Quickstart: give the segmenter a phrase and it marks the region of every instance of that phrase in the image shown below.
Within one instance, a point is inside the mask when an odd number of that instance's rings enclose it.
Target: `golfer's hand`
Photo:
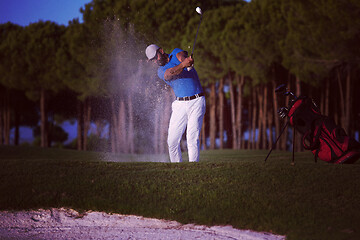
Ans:
[[[189,67],[193,65],[194,63],[194,58],[193,60],[192,56],[188,56],[190,57],[185,58],[182,63],[183,63],[184,68],[185,67]]]

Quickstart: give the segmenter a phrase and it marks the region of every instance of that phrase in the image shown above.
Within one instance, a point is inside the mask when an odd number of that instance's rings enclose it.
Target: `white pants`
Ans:
[[[199,140],[203,119],[206,109],[206,104],[205,97],[203,96],[189,101],[181,101],[175,100],[172,104],[172,112],[169,125],[168,134],[168,140],[169,154],[171,162],[182,162],[182,156],[181,152],[180,143],[182,136],[187,126],[187,133],[186,133],[189,162],[198,162],[199,160],[200,141]]]

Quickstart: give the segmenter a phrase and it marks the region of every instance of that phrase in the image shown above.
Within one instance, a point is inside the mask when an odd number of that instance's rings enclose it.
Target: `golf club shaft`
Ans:
[[[191,56],[193,56],[194,51],[197,37],[198,36],[199,28],[201,24],[202,18],[202,13],[200,16],[200,20],[197,30],[195,38],[193,45]]]

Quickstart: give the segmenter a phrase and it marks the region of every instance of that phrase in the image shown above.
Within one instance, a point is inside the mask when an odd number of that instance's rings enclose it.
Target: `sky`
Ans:
[[[40,20],[46,21],[49,20],[57,23],[61,25],[66,25],[67,27],[69,21],[78,18],[82,23],[82,15],[80,12],[80,8],[86,6],[84,5],[92,1],[90,0],[0,0],[0,24],[10,22],[23,26],[27,26],[31,23],[37,22]]]

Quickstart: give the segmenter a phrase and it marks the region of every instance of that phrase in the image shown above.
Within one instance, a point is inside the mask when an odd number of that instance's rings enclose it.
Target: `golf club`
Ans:
[[[293,92],[289,91],[288,90],[285,84],[282,84],[275,89],[275,93],[280,94],[287,96],[291,95],[296,101],[297,98]]]
[[[199,28],[201,24],[203,14],[201,9],[200,7],[196,7],[196,12],[200,15],[200,19],[196,34],[192,50],[191,56],[193,55],[194,51],[197,38],[199,30]]]
[[[198,34],[202,19],[203,13],[200,7],[196,7],[195,11],[200,15],[200,19],[196,34],[193,45],[192,50],[191,57],[193,57],[193,55],[194,51],[197,38]],[[186,69],[189,71],[194,67],[192,66],[191,66]]]

